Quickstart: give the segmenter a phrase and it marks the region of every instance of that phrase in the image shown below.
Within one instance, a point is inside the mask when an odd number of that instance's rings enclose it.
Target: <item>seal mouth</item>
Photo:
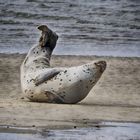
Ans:
[[[96,62],[95,64],[99,69],[102,74],[106,68],[107,64],[105,61],[98,61],[100,62]]]

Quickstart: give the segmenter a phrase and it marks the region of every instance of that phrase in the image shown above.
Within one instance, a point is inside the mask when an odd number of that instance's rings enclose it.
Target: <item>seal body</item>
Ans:
[[[88,94],[89,92],[99,79],[104,71],[106,67],[106,63],[105,61],[93,62],[83,65],[69,68],[63,67],[50,68],[50,58],[53,50],[56,44],[56,42],[58,38],[58,36],[48,28],[51,32],[48,36],[48,33],[49,32],[44,32],[47,34],[45,37],[45,42],[42,48],[42,45],[41,47],[42,42],[38,45],[32,48],[31,48],[21,66],[21,85],[22,91],[25,95],[28,98],[32,101],[42,102],[55,103],[76,103],[80,101],[85,98]],[[52,39],[53,43],[49,43],[51,42],[50,38]],[[44,27],[42,30],[44,31]],[[49,45],[52,44],[54,45]]]

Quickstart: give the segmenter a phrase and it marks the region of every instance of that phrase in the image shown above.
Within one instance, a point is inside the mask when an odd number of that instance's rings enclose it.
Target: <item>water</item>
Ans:
[[[70,129],[60,130],[33,130],[26,128],[14,128],[12,131],[12,128],[3,132],[0,132],[0,139],[3,140],[9,140],[10,137],[10,140],[33,140],[67,140],[140,140],[140,124],[128,123],[106,123],[101,125],[97,126],[99,127],[85,128]]]
[[[46,24],[52,29],[57,32],[59,36],[59,40],[56,48],[53,54],[64,55],[79,55],[120,56],[140,57],[140,0],[0,0],[0,53],[26,53],[32,45],[36,44],[38,40],[40,34],[35,27],[41,24]]]

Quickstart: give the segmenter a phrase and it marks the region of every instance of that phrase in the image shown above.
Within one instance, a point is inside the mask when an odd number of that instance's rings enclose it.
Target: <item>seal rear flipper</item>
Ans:
[[[37,86],[43,83],[48,80],[49,80],[55,76],[60,73],[61,70],[51,69],[47,71],[38,75],[35,79],[34,82],[36,86]]]
[[[47,96],[48,100],[47,101],[48,103],[52,103],[65,104],[64,100],[59,96],[58,95],[53,93],[49,91],[46,91],[45,94]]]

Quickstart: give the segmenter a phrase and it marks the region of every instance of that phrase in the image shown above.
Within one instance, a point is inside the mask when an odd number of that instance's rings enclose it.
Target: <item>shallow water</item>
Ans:
[[[22,53],[26,53],[32,45],[36,44],[38,40],[39,33],[35,27],[41,24],[46,24],[55,31],[59,34],[59,40],[56,48],[53,54],[64,55],[86,55],[125,56],[136,56],[140,57],[140,0],[75,0],[12,0],[1,0],[0,3],[0,52],[3,53],[13,53],[17,52]]]
[[[108,123],[103,123],[95,127],[89,128],[80,128],[74,129],[56,130],[44,130],[46,129],[40,130],[33,130],[26,128],[14,128],[13,132],[11,127],[11,131],[10,128],[6,131],[0,132],[0,139],[3,140],[9,140],[10,137],[10,140],[33,140],[66,140],[139,140],[140,138],[140,124],[132,123],[112,123],[106,122]]]

